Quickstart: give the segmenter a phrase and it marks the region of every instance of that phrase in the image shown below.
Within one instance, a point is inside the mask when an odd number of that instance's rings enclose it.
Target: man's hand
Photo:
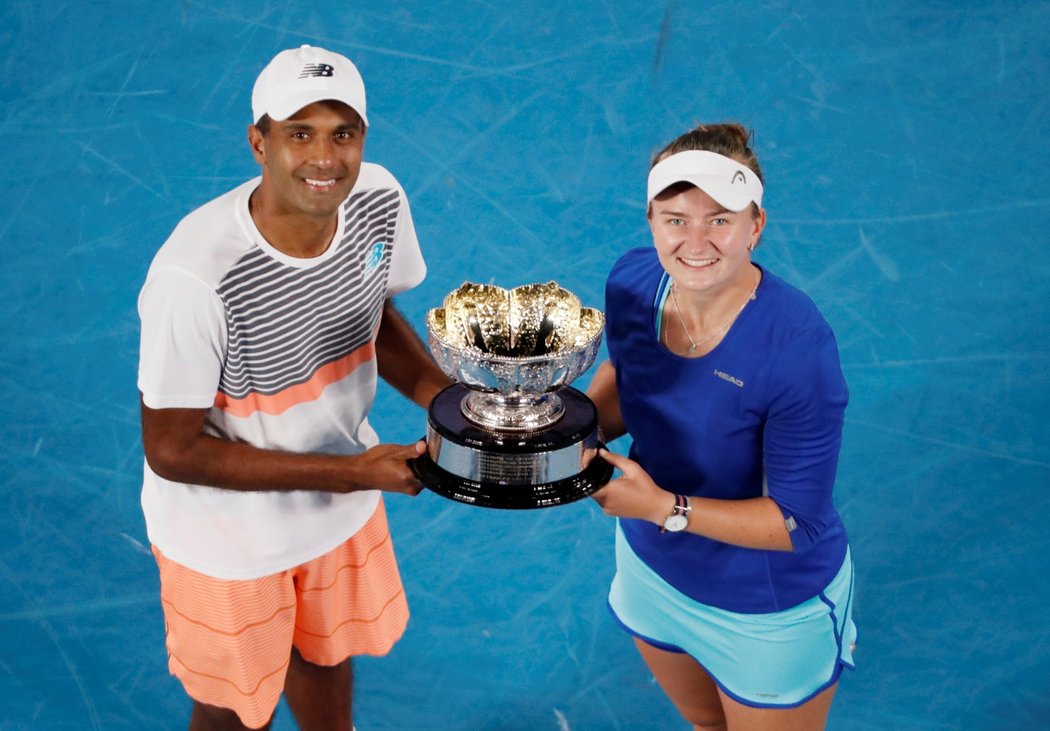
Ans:
[[[411,445],[379,444],[356,456],[355,472],[361,481],[372,485],[374,489],[417,496],[423,487],[408,465],[408,460],[421,456],[426,450],[425,442],[421,440]]]

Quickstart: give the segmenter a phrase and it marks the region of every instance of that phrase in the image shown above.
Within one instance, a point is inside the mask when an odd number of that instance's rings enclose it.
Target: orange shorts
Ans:
[[[258,729],[270,720],[283,690],[293,644],[308,662],[333,667],[352,655],[385,655],[404,632],[408,618],[408,608],[393,551],[383,501],[363,528],[332,552],[292,569],[253,580],[223,580],[202,575],[168,559],[154,546],[153,551],[159,567],[170,672],[178,678],[191,698],[206,704],[234,710],[245,725]]]

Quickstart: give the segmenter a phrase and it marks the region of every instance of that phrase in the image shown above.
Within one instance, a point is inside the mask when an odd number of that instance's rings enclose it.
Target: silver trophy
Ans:
[[[436,363],[456,383],[437,395],[428,409],[427,452],[412,464],[425,486],[455,501],[495,508],[541,508],[572,502],[592,493],[610,480],[613,468],[596,454],[599,443],[596,408],[587,396],[568,385],[591,366],[598,352],[605,326],[601,311],[581,306],[579,298],[555,283],[525,285],[508,290],[496,286],[466,283],[445,297],[443,307],[429,310],[426,320],[428,343]]]

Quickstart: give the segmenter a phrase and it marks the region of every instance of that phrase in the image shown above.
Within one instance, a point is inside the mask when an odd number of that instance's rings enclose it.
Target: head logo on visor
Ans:
[[[672,185],[682,182],[690,183],[701,189],[727,210],[736,212],[746,209],[752,202],[760,208],[762,203],[763,187],[757,175],[749,168],[730,158],[710,151],[688,150],[671,155],[654,165],[648,176],[648,202]]]

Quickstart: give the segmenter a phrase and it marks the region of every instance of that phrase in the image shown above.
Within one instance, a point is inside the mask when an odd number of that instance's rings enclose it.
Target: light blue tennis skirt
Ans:
[[[836,682],[843,667],[853,668],[852,651],[857,631],[852,619],[853,567],[849,550],[837,575],[819,595],[785,611],[757,614],[734,613],[699,603],[670,586],[635,555],[619,527],[616,532],[616,571],[608,600],[614,616],[630,633],[661,649],[687,653],[699,662],[723,691],[739,702],[753,707],[791,707],[800,705]]]

